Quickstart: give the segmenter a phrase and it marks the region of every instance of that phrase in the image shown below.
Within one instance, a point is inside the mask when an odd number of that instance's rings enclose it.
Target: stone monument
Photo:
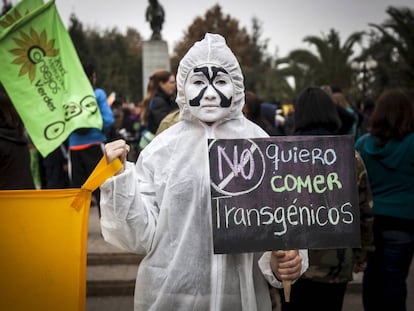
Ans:
[[[150,24],[152,31],[152,35],[149,41],[143,41],[143,96],[145,96],[148,82],[150,77],[154,71],[161,69],[170,71],[171,69],[170,61],[167,42],[162,39],[161,32],[165,16],[164,10],[160,3],[156,0],[149,0],[149,5],[146,11],[146,19]]]

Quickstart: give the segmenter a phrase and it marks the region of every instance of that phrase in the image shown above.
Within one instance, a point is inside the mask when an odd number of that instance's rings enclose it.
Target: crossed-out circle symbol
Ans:
[[[252,157],[240,157],[245,163],[239,163],[239,170],[243,169],[249,160],[259,164],[254,166],[262,171],[259,173],[255,171],[254,177],[249,180],[243,179],[242,173],[241,176],[237,176],[233,171],[228,172],[226,176],[221,179],[215,174],[211,174],[211,186],[219,193],[228,196],[236,196],[252,192],[260,186],[263,180],[265,173],[265,157],[258,145],[253,140],[247,139],[245,140],[240,140],[242,147],[248,146],[246,147],[243,152],[247,152]],[[214,149],[217,148],[219,143],[217,140],[213,140],[209,145],[209,152],[218,151]],[[243,182],[238,182],[242,179]]]

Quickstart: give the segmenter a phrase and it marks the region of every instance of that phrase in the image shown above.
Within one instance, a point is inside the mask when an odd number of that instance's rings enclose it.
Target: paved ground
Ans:
[[[133,311],[133,298],[130,294],[126,296],[87,296],[87,311]],[[88,254],[92,253],[123,253],[120,250],[106,243],[99,234],[99,221],[96,208],[92,207],[90,212],[88,242]],[[363,311],[361,293],[361,280],[362,274],[355,275],[356,280],[352,283],[350,283],[345,297],[343,311]],[[134,267],[126,269],[123,265],[116,268],[107,268],[102,267],[97,269],[88,266],[87,271],[87,279],[98,279],[109,270],[111,275],[134,275],[135,273]],[[408,282],[408,288],[407,311],[414,311],[414,266],[412,263]],[[278,308],[274,311],[280,311]]]

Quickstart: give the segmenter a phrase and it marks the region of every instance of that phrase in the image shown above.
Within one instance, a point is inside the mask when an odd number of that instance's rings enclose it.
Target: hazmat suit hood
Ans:
[[[213,65],[224,68],[231,77],[234,88],[230,112],[224,120],[242,118],[242,110],[244,103],[244,79],[237,59],[230,49],[227,45],[224,37],[218,34],[206,33],[204,39],[195,43],[189,50],[179,63],[176,79],[177,83],[177,96],[176,101],[181,110],[180,115],[180,119],[185,120],[195,120],[196,118],[190,113],[188,105],[189,100],[186,96],[184,87],[189,74],[194,68],[203,65]]]

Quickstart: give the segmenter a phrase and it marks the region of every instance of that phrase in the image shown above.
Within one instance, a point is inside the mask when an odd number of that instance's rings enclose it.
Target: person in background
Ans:
[[[374,110],[375,104],[374,100],[366,97],[361,99],[358,103],[358,108],[361,114],[360,122],[358,130],[358,136],[357,134],[358,139],[361,135],[368,133],[368,127],[373,110]]]
[[[123,109],[124,114],[123,121],[123,126],[126,130],[128,134],[128,137],[133,140],[136,141],[138,140],[140,135],[141,125],[140,117],[141,107],[138,106],[138,104],[132,103]]]
[[[342,248],[338,249],[309,250],[309,268],[295,284],[292,289],[291,300],[288,304],[282,298],[282,311],[318,310],[341,311],[348,282],[352,280],[354,272],[362,272],[366,266],[367,254],[373,247],[373,237],[372,226],[373,222],[372,205],[372,196],[365,166],[359,154],[355,151],[355,159],[358,190],[361,240],[362,249]],[[294,124],[295,129],[293,135],[335,135],[340,127],[341,123],[336,106],[331,97],[318,87],[308,87],[302,91],[295,103]]]
[[[30,156],[30,164],[32,176],[35,188],[39,190],[43,188],[44,186],[43,174],[42,169],[42,165],[41,161],[42,159],[40,154],[36,147],[33,143],[29,136],[28,138],[28,144]]]
[[[128,155],[128,161],[136,162],[140,149],[139,145],[141,134],[142,129],[141,120],[141,113],[142,107],[137,103],[131,103],[127,109],[128,110],[124,109],[124,120],[123,124],[129,136],[129,141],[131,148],[130,152]]]
[[[262,101],[256,94],[250,91],[245,91],[245,103],[243,107],[243,113],[245,117],[259,126],[270,136],[280,135],[273,123],[270,123],[262,114],[262,108],[261,110]],[[274,108],[272,115],[275,116],[276,106]]]
[[[27,136],[26,138],[23,124],[13,105],[11,100],[7,93],[0,83],[0,190],[7,190],[30,189],[35,189],[34,183],[31,171],[30,162],[31,161],[30,156]]]
[[[115,99],[110,107],[111,107],[111,110],[114,117],[114,122],[111,127],[106,136],[109,142],[110,141],[115,140],[121,138],[127,140],[128,136],[128,134],[124,126],[125,110],[121,101],[117,99]]]
[[[136,164],[124,160],[130,148],[123,139],[105,144],[105,153],[109,163],[119,157],[124,164],[122,171],[102,184],[102,212],[101,223],[102,233],[106,241],[126,250],[144,255],[137,272],[134,302],[135,311],[144,310],[245,310],[253,311],[271,310],[271,304],[268,283],[281,288],[283,280],[296,280],[307,267],[307,250],[270,251],[263,253],[214,254],[211,218],[210,180],[208,169],[208,138],[234,138],[269,137],[261,128],[243,116],[244,94],[243,76],[237,60],[221,35],[207,33],[203,40],[195,43],[180,62],[177,75],[178,90],[177,101],[180,108],[180,121],[159,134],[140,154]]]
[[[76,130],[70,134],[68,139],[69,153],[70,181],[71,187],[80,188],[87,179],[102,157],[103,155],[103,145],[107,138],[106,136],[114,122],[114,117],[110,107],[107,101],[107,96],[104,90],[96,87],[96,75],[94,65],[86,65],[84,68],[86,74],[89,79],[94,91],[100,113],[101,113],[103,123],[102,130],[95,128],[83,128]],[[94,193],[95,198],[99,207],[99,188]]]
[[[153,73],[147,86],[147,90],[146,95],[143,101],[143,108],[141,112],[141,124],[145,126],[145,130],[142,134],[140,145],[142,149],[152,140],[163,118],[167,116],[171,112],[176,111],[178,107],[174,99],[176,91],[176,82],[174,74],[165,70],[160,70]]]
[[[43,188],[50,189],[63,189],[69,187],[68,162],[68,155],[67,142],[64,142],[58,147],[53,151],[45,157],[41,161],[44,174],[44,182]]]
[[[358,139],[355,145],[365,162],[373,194],[374,208],[374,237],[375,251],[369,254],[368,262],[363,281],[363,303],[366,311],[377,310],[391,310],[402,311],[406,309],[407,286],[406,282],[413,256],[414,248],[414,103],[402,89],[391,89],[383,92],[376,102],[369,126],[369,132]]]
[[[176,109],[168,114],[167,116],[163,118],[157,130],[156,135],[158,135],[159,134],[179,121],[179,117],[180,113],[179,109]]]
[[[320,88],[328,94],[332,99],[336,105],[336,108],[341,121],[341,123],[340,127],[337,131],[336,134],[341,135],[346,135],[351,133],[352,131],[353,125],[355,124],[356,120],[354,115],[340,104],[337,104],[338,99],[335,100],[333,94],[334,94],[331,86],[327,85],[322,85]],[[340,88],[334,88],[337,97],[342,97]],[[344,105],[346,104],[341,103]]]
[[[358,132],[359,118],[360,117],[356,109],[350,104],[342,90],[338,87],[337,86],[333,86],[331,87],[332,93],[332,98],[335,103],[340,107],[342,108],[352,116],[352,120],[348,121],[350,123],[350,127],[346,133],[344,128],[343,130],[344,130],[343,134],[348,134],[352,135],[356,137]],[[344,116],[342,119],[345,120]]]

